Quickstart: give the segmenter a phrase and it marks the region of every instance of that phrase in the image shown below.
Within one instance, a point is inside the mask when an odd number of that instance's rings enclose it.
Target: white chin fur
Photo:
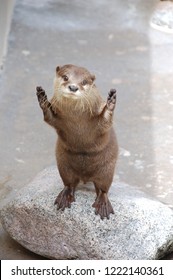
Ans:
[[[80,97],[81,97],[81,93],[79,91],[75,92],[71,92],[67,91],[69,92],[63,92],[62,95],[63,97],[76,99]]]

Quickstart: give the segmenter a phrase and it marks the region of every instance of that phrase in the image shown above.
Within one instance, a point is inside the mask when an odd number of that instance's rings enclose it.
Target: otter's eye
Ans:
[[[87,84],[87,80],[83,80],[82,83],[83,87],[84,86]]]
[[[68,81],[68,77],[65,75],[62,76],[62,77],[64,81]]]

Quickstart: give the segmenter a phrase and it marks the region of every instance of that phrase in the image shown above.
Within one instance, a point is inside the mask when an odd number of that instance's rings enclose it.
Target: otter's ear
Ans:
[[[61,67],[59,66],[56,67],[56,71],[58,74],[58,70],[59,71]]]
[[[94,82],[96,78],[95,75],[91,75],[91,79],[93,83]]]

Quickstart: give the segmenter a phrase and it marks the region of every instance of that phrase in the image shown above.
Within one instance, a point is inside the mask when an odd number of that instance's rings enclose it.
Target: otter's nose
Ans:
[[[75,92],[78,90],[78,87],[74,85],[69,85],[69,87],[70,91]]]

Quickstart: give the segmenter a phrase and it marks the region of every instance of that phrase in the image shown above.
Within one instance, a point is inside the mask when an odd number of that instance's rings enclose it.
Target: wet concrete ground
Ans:
[[[3,60],[4,56],[5,58],[7,47],[7,39],[10,27],[11,17],[13,9],[14,4],[14,0],[1,0],[0,3],[0,71],[2,70]]]
[[[172,140],[173,128],[173,101],[172,90],[173,58],[172,54],[173,44],[173,35],[165,34],[150,28],[149,22],[153,10],[158,1],[154,0],[147,1],[141,0],[98,0],[94,1],[72,0],[41,0],[35,1],[17,0],[14,10],[8,44],[8,52],[3,72],[0,78],[0,156],[1,160],[0,177],[0,203],[1,207],[10,199],[40,171],[45,167],[55,163],[54,151],[56,135],[52,128],[45,124],[42,119],[42,113],[38,105],[35,95],[35,86],[40,85],[46,90],[49,98],[52,94],[52,84],[56,66],[71,63],[86,67],[97,76],[96,83],[105,99],[110,88],[116,87],[117,91],[117,105],[115,117],[115,126],[120,148],[120,154],[116,174],[117,179],[135,186],[156,197],[173,208],[173,188],[172,184],[173,150]],[[40,257],[29,252],[12,240],[0,226],[0,259],[36,259]]]

